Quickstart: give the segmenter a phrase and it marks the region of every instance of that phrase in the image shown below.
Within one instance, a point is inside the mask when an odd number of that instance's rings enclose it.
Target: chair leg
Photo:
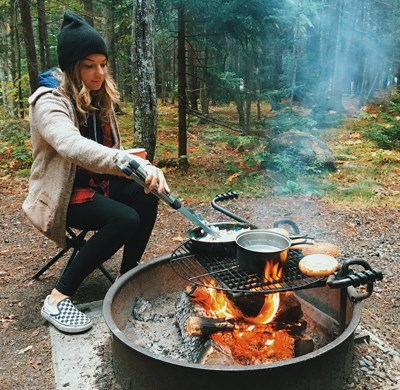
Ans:
[[[77,236],[71,228],[67,227],[67,232],[70,237],[67,237],[67,247],[59,251],[57,255],[55,256],[39,270],[36,274],[32,276],[32,279],[37,279],[55,263],[61,258],[73,247],[72,253],[63,270],[62,273],[64,273],[76,255],[86,242],[85,237],[88,231],[81,231]],[[111,283],[114,283],[115,279],[108,271],[102,263],[99,267],[100,270]]]
[[[32,279],[37,279],[47,270],[62,257],[66,254],[65,253],[71,248],[67,248],[63,249],[46,264],[34,275],[33,274]]]
[[[111,283],[114,283],[115,279],[104,266],[103,264],[102,264],[98,267],[100,270],[106,277]]]

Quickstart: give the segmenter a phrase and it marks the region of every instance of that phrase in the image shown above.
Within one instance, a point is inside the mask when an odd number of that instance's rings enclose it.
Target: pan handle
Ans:
[[[250,225],[251,229],[258,229],[258,226],[253,224],[247,220],[233,213],[217,204],[217,202],[221,202],[238,198],[239,196],[235,191],[231,191],[231,192],[219,194],[214,197],[211,203],[212,207],[217,210],[229,217],[239,222],[242,222]],[[291,238],[302,238],[305,236],[303,235],[300,236],[300,230],[296,223],[289,219],[281,219],[274,222],[273,227],[278,227],[281,225],[285,224],[289,225],[292,229],[294,234]]]
[[[238,198],[238,194],[236,192],[232,191],[232,192],[225,193],[217,195],[214,197],[211,203],[212,207],[216,210],[237,221],[240,222],[244,223],[249,224],[252,229],[257,229],[258,227],[245,219],[233,213],[217,204],[217,202],[221,202]]]

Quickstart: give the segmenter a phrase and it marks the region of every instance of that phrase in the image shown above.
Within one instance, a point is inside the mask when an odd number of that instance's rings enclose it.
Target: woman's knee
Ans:
[[[124,210],[126,211],[122,214],[118,215],[115,220],[116,224],[120,225],[122,229],[126,229],[128,231],[136,230],[140,224],[140,217],[138,213],[133,209],[130,208],[129,210]]]

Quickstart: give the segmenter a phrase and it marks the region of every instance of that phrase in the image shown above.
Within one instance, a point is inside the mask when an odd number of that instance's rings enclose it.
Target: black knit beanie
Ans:
[[[58,38],[58,44],[57,49],[59,66],[63,70],[77,61],[83,59],[89,55],[94,54],[104,54],[108,59],[107,49],[106,45],[99,33],[84,20],[76,14],[66,11],[64,14],[64,18]]]

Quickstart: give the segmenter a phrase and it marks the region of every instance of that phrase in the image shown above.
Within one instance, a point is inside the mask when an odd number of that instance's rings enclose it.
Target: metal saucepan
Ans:
[[[237,253],[236,257],[239,267],[251,273],[264,274],[265,268],[268,261],[273,265],[279,265],[283,272],[287,264],[288,256],[288,251],[291,246],[295,245],[290,238],[282,234],[276,232],[272,232],[267,229],[257,229],[239,234],[236,239],[237,249]]]
[[[208,235],[204,230],[199,227],[194,227],[187,232],[187,236],[190,240],[188,244],[191,249],[214,253],[235,255],[236,251],[236,237],[244,228],[249,230],[253,227],[249,223],[229,222],[217,222],[208,224],[208,226],[218,228],[219,231],[233,232],[229,237],[224,239],[223,237],[215,239],[211,237],[208,241],[203,239]]]

